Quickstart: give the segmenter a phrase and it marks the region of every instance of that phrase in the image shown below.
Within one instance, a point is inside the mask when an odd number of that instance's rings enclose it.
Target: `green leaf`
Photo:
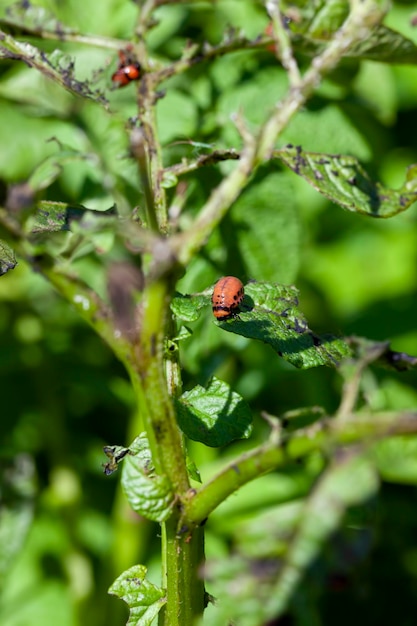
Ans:
[[[223,381],[213,378],[207,388],[197,386],[182,395],[177,402],[177,412],[179,424],[184,433],[191,439],[212,447],[224,446],[234,440],[249,437],[252,429],[251,427],[252,417],[250,409],[246,402]]]
[[[7,8],[5,16],[0,18],[0,23],[34,33],[42,33],[45,29],[56,33],[58,40],[60,35],[65,34],[75,34],[77,31],[65,25],[57,19],[52,13],[41,7],[31,5],[29,2],[16,2]]]
[[[49,54],[26,42],[21,42],[15,39],[9,34],[2,32],[0,40],[0,57],[8,58],[19,59],[26,63],[29,67],[37,69],[44,75],[75,95],[90,99],[103,105],[107,105],[107,101],[103,94],[98,90],[92,91],[87,81],[80,81],[75,78],[74,65],[73,59],[68,55],[59,50],[55,50]]]
[[[295,287],[271,283],[252,281],[245,286],[245,296],[237,316],[222,322],[216,322],[222,329],[249,338],[259,340],[269,345],[282,357],[296,367],[304,369],[321,365],[337,367],[342,359],[352,355],[352,351],[343,339],[328,335],[319,336],[309,329],[306,319],[298,308],[298,291]],[[200,310],[206,306],[211,306],[211,290],[199,294],[183,296],[178,294],[170,305],[173,311],[181,320],[194,321],[199,318]]]
[[[170,516],[174,497],[171,491],[170,483],[166,478],[155,473],[148,441],[145,434],[140,434],[129,447],[129,455],[125,457],[122,475],[122,487],[133,510],[150,520],[161,522],[165,520]]]
[[[197,110],[193,100],[175,89],[171,89],[157,102],[157,117],[161,143],[167,143],[179,137],[189,137],[194,135],[196,131],[197,121]]]
[[[413,485],[417,485],[417,438],[415,437],[395,437],[378,442],[373,448],[374,458],[378,469],[383,479],[387,481]]]
[[[221,322],[217,322],[223,329],[246,337],[259,340],[271,346],[281,356],[297,368],[307,368],[321,365],[338,366],[342,359],[351,355],[351,351],[345,340],[329,335],[318,336],[309,329],[307,321],[298,308],[298,291],[295,287],[259,282],[248,283],[245,289],[245,297],[239,314],[236,318]]]
[[[345,57],[357,59],[370,60],[382,63],[399,64],[415,64],[417,61],[417,47],[414,42],[401,34],[383,25],[378,25],[366,40],[356,43],[346,52]],[[298,34],[294,35],[293,40],[294,49],[307,55],[313,57],[321,53],[327,45],[328,37],[326,37],[324,31],[318,29],[316,33]]]
[[[51,185],[60,175],[64,166],[69,163],[88,160],[93,161],[95,160],[93,155],[84,154],[76,150],[68,149],[70,148],[62,149],[62,147],[60,152],[48,157],[37,167],[30,177],[28,181],[29,186],[34,192],[45,189]]]
[[[346,18],[349,12],[349,2],[346,0],[316,0],[313,2],[305,2],[302,0],[294,0],[289,3],[284,1],[282,11],[286,17],[288,25],[292,33],[301,33],[317,39],[329,39],[334,32],[340,27]]]
[[[348,57],[358,57],[379,62],[398,64],[415,64],[417,61],[417,47],[414,42],[403,35],[381,24],[375,28],[367,39],[354,45],[349,51]]]
[[[126,571],[118,577],[108,590],[109,594],[117,596],[126,602],[130,610],[129,619],[126,626],[150,626],[153,621],[166,601],[165,592],[145,579],[147,568],[142,565],[135,565]]]
[[[17,263],[14,252],[4,240],[0,240],[0,276],[4,275],[10,270],[14,269],[16,267]]]
[[[71,223],[87,219],[84,217],[88,214],[91,220],[116,216],[114,206],[105,211],[94,211],[81,206],[75,206],[64,202],[42,201],[38,203],[36,212],[28,221],[27,228],[30,233],[43,233],[65,231],[71,230]]]
[[[196,294],[184,295],[177,293],[171,301],[171,311],[180,319],[187,322],[192,322],[197,320],[200,316],[200,311],[208,305],[209,298],[211,295],[211,290],[209,294]]]
[[[314,153],[304,151],[300,148],[289,145],[285,149],[275,152],[276,156],[324,196],[348,210],[373,217],[385,218],[394,216],[408,209],[417,199],[417,165],[413,165],[408,168],[405,184],[399,190],[390,190],[371,180],[356,158],[349,156]]]
[[[299,265],[300,225],[292,182],[289,178],[287,173],[272,173],[260,182],[252,184],[242,195],[233,206],[231,212],[233,223],[235,246],[238,254],[244,263],[246,275],[256,277],[260,280],[283,282],[290,282],[295,279]]]

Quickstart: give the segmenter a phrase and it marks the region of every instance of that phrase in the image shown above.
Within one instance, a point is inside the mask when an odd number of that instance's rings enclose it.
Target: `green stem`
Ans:
[[[143,389],[144,398],[146,402],[146,411],[143,416],[145,428],[148,436],[154,464],[157,473],[168,477],[174,490],[178,495],[183,494],[189,489],[189,484],[181,435],[176,420],[172,401],[168,393],[165,373],[164,354],[164,346],[166,319],[169,303],[169,287],[167,279],[160,279],[150,284],[145,290],[142,299],[141,338],[137,351],[137,375],[140,380],[139,389]]]
[[[247,453],[243,454],[195,492],[189,492],[189,498],[184,504],[182,524],[191,530],[194,526],[202,523],[216,507],[240,487],[262,475],[308,455],[315,450],[327,451],[333,447],[351,445],[367,445],[386,436],[412,434],[417,433],[417,412],[360,414],[339,420],[323,420],[305,429],[299,430],[278,445],[274,436],[269,441]]]
[[[167,602],[160,615],[159,626],[194,626],[197,617],[203,615],[205,598],[204,589],[204,584],[201,571],[204,561],[204,537],[202,528],[195,528],[193,534],[178,534],[177,529],[178,518],[174,517],[164,524],[164,553],[166,560],[165,566],[167,574],[166,579]]]

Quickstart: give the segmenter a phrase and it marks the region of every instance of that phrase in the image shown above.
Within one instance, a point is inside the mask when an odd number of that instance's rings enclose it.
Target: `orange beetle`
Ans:
[[[118,68],[111,78],[112,82],[116,84],[119,87],[123,87],[127,85],[131,82],[140,78],[141,68],[140,64],[136,62],[132,54],[132,50],[129,48],[125,50],[121,50],[118,52],[119,60],[119,64]]]
[[[214,316],[219,320],[222,321],[235,317],[239,311],[239,306],[243,300],[244,296],[244,288],[243,284],[238,278],[231,276],[227,276],[219,279],[214,288],[212,299],[212,308]]]
[[[137,80],[140,76],[140,70],[138,65],[130,64],[130,65],[118,68],[111,78],[114,83],[118,83],[119,88],[127,85],[134,80]]]

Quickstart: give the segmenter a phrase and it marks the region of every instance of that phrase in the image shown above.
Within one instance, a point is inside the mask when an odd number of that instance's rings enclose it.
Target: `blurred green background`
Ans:
[[[125,623],[127,612],[121,602],[106,595],[107,588],[122,570],[139,561],[150,565],[150,577],[158,583],[158,528],[130,514],[118,489],[118,476],[103,475],[104,444],[128,444],[136,407],[126,374],[109,350],[39,275],[18,259],[18,266],[0,279],[0,430],[1,476],[0,543],[5,552],[0,567],[0,623],[4,626],[105,626]],[[393,349],[417,355],[417,206],[390,220],[374,220],[346,212],[330,203],[293,174],[271,165],[263,167],[178,284],[181,293],[203,291],[222,275],[297,284],[301,305],[313,330],[392,341]],[[117,63],[113,52],[78,44],[33,41],[48,53],[58,47],[75,57],[77,78],[93,78],[109,99],[109,111],[68,94],[22,63],[0,59],[0,180],[2,197],[9,186],[24,182],[44,160],[59,154],[59,143],[90,158],[65,165],[56,181],[40,194],[42,198],[72,202],[103,211],[116,202],[121,210],[130,210],[143,202],[134,164],[127,158],[127,119],[135,114],[135,86],[112,92],[110,77]],[[417,605],[417,445],[413,440],[380,447],[378,465],[385,482],[377,499],[351,519],[314,566],[305,583],[308,593],[280,624],[350,624],[352,620],[371,626],[392,623],[404,626],[415,624]],[[406,166],[417,162],[417,67],[346,61],[322,86],[281,138],[308,150],[357,155],[371,175],[391,187],[402,185]],[[331,370],[298,371],[275,357],[268,347],[224,332],[213,324],[209,309],[192,327],[193,336],[181,345],[185,388],[206,383],[211,374],[226,380],[250,403],[256,417],[253,439],[218,451],[191,442],[190,453],[205,480],[227,459],[265,437],[268,429],[258,415],[262,409],[276,415],[301,406],[320,405],[330,414],[338,407],[342,380]],[[157,104],[160,133],[166,165],[205,150],[189,140],[223,148],[240,145],[230,114],[241,109],[253,129],[264,120],[269,108],[285,89],[285,77],[271,52],[255,50],[235,53],[198,66],[166,83],[166,96]],[[159,23],[148,37],[152,56],[164,62],[178,57],[188,39],[218,43],[229,24],[253,38],[262,33],[268,21],[260,2],[221,1],[162,7],[156,13]],[[207,555],[220,556],[236,541],[244,523],[279,503],[293,502],[305,495],[324,462],[316,457],[283,475],[266,476],[217,509],[207,527]],[[138,8],[128,0],[72,0],[65,2],[43,0],[35,4],[50,10],[64,23],[83,32],[130,39]],[[416,375],[412,372],[398,374],[375,369],[364,378],[366,401],[375,409],[417,409]],[[82,276],[104,294],[105,272],[118,244],[105,237],[74,263]],[[182,220],[183,228],[231,165],[227,163],[186,176],[189,198]],[[417,2],[395,2],[386,23],[416,42]],[[403,445],[403,465],[390,463],[397,455]],[[11,3],[0,0],[0,17]]]

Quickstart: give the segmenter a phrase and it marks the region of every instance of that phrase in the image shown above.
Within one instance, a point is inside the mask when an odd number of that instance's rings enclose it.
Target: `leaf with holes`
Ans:
[[[17,263],[14,252],[4,240],[0,240],[0,276],[4,275],[10,270],[14,269],[16,267]]]
[[[147,568],[142,565],[135,565],[126,571],[118,577],[109,589],[109,594],[114,595],[125,601],[129,607],[130,610],[129,619],[126,626],[150,626],[153,621],[166,601],[165,592],[148,581],[146,579]]]
[[[412,165],[407,169],[406,180],[402,187],[397,190],[391,190],[371,180],[356,158],[349,156],[314,153],[303,151],[300,146],[294,147],[290,145],[274,154],[297,174],[303,178],[319,192],[333,202],[348,210],[373,217],[384,218],[392,217],[408,209],[417,199],[417,165]]]
[[[171,513],[174,496],[171,491],[169,482],[166,478],[155,473],[147,437],[142,432],[129,447],[129,454],[124,458],[122,477],[122,485],[132,509],[147,518],[159,522],[165,521]]]
[[[245,295],[239,315],[233,319],[217,323],[225,330],[250,338],[259,340],[269,345],[282,357],[296,367],[304,369],[321,365],[337,367],[342,359],[351,355],[351,351],[348,345],[343,339],[330,335],[319,336],[310,329],[304,316],[298,308],[298,291],[295,287],[261,282],[251,282],[245,288]]]

